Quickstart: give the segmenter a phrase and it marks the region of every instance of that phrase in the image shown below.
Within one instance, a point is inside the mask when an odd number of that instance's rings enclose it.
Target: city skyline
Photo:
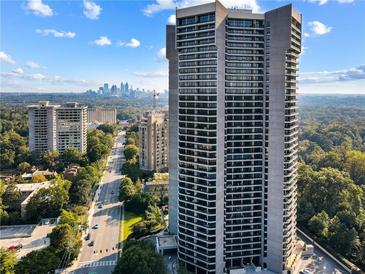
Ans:
[[[1,13],[2,25],[0,54],[1,66],[1,92],[83,92],[88,89],[94,89],[106,82],[118,83],[118,79],[124,79],[134,86],[151,90],[155,89],[161,91],[167,89],[167,63],[165,59],[165,24],[174,21],[174,10],[176,6],[193,5],[212,1],[199,0],[179,1],[140,1],[136,2],[122,1],[64,1],[60,2],[27,0],[28,1],[2,1]],[[301,58],[299,93],[365,93],[365,73],[365,35],[354,33],[365,29],[365,24],[360,14],[365,7],[365,2],[356,0],[320,1],[294,1],[294,7],[305,16],[303,20],[303,52]],[[245,6],[261,13],[274,8],[290,3],[290,1],[272,1],[248,0],[243,2]],[[238,1],[226,0],[222,3],[228,7],[237,6]]]

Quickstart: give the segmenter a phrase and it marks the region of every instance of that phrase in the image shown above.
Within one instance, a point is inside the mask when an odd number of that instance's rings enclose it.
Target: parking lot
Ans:
[[[6,226],[0,227],[0,238],[1,240],[4,239],[19,238],[24,237],[30,237],[32,233],[36,226],[37,225],[23,225],[19,226]]]
[[[47,239],[47,234],[50,233],[55,226],[55,224],[50,224],[48,225],[40,225],[18,226],[10,226],[12,227],[1,228],[0,232],[1,236],[0,243],[0,247],[8,249],[9,248],[13,248],[17,250],[16,255],[17,258],[21,258],[30,252],[36,250],[49,246],[50,242],[48,237]],[[6,235],[7,239],[3,239]]]

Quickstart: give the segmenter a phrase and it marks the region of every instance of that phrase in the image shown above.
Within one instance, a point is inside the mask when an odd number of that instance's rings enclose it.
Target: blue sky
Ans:
[[[167,89],[167,72],[168,64],[164,58],[165,36],[165,24],[172,21],[175,7],[199,4],[210,0],[161,0],[155,1],[87,0],[57,1],[35,0],[13,1],[0,1],[1,14],[0,51],[1,92],[23,91],[50,92],[84,91],[89,88],[96,89],[103,83],[118,84],[122,81],[127,81],[135,87],[160,90]],[[300,93],[365,93],[365,0],[305,0],[293,2],[293,6],[303,14],[303,52],[300,62]],[[246,6],[257,12],[263,12],[292,2],[284,0],[271,1],[255,0],[222,0],[225,6]]]

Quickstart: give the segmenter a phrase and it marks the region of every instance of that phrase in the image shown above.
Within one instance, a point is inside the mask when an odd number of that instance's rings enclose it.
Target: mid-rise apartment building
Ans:
[[[46,101],[41,101],[36,105],[28,105],[28,116],[29,138],[29,145],[30,151],[43,152],[48,150],[52,151],[56,150],[56,110],[60,105],[53,105]]]
[[[63,106],[50,104],[48,101],[42,101],[35,105],[29,105],[28,108],[29,144],[30,150],[39,152],[59,150],[57,151],[62,152],[69,147],[74,147],[79,149],[83,153],[85,153],[87,148],[87,107],[80,106],[76,103],[68,103]]]
[[[116,116],[117,112],[115,108],[101,108],[97,107],[95,108],[88,108],[87,113],[87,117],[88,123],[92,123],[109,124],[115,124],[117,121]]]
[[[296,207],[297,127],[296,84],[299,55],[301,51],[301,15],[289,5],[258,15],[249,10],[225,8],[220,2],[211,3],[176,10],[176,26],[167,25],[167,56],[169,63],[169,230],[178,236],[178,257],[192,273],[213,273],[220,274],[244,268],[247,264],[259,266],[275,273],[291,272],[295,268],[296,254]]]
[[[168,117],[166,112],[159,112],[154,111],[145,114],[142,118],[139,125],[139,146],[140,152],[139,159],[140,169],[148,171],[162,171],[167,169],[168,157]]]
[[[87,106],[81,106],[77,103],[73,102],[65,105],[56,109],[56,126],[57,146],[57,150],[61,153],[65,150],[70,147],[78,148],[82,153],[86,153],[87,145]]]

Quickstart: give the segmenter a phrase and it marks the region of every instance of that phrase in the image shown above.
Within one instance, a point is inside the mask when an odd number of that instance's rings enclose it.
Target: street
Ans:
[[[89,221],[89,227],[88,231],[89,239],[84,237],[82,247],[78,261],[73,268],[70,273],[81,274],[101,273],[105,274],[112,273],[117,262],[119,238],[119,230],[121,211],[121,204],[118,200],[119,188],[121,176],[120,170],[124,157],[123,148],[123,144],[125,140],[125,131],[119,133],[115,140],[115,143],[111,154],[108,159],[106,171],[104,176],[96,193],[90,210]]]

